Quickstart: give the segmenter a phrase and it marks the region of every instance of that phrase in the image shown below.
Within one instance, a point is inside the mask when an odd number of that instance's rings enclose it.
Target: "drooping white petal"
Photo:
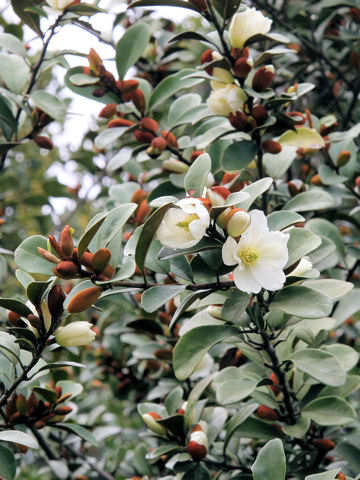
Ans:
[[[241,270],[238,266],[233,272],[234,276],[234,282],[238,289],[247,293],[259,293],[261,289],[261,284],[255,280],[251,274],[251,269],[246,268]]]
[[[234,265],[239,262],[239,260],[236,254],[237,248],[237,243],[233,237],[228,237],[222,248],[222,256],[224,264],[229,266]]]

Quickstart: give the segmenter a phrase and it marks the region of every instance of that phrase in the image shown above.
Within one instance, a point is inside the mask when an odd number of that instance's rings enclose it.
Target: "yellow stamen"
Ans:
[[[259,258],[259,255],[256,249],[252,247],[247,247],[249,248],[245,248],[239,249],[238,254],[239,258],[241,259],[242,263],[248,266],[255,266]]]
[[[187,231],[189,231],[189,224],[193,221],[198,219],[199,218],[196,214],[192,214],[192,215],[187,216],[185,220],[179,222],[175,225],[186,230]]]

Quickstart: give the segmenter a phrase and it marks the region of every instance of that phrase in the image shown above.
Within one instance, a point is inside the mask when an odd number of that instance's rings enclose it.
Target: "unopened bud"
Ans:
[[[52,150],[54,147],[53,143],[52,142],[49,137],[45,136],[35,136],[31,139],[41,148],[43,148],[48,150]]]
[[[212,317],[216,319],[223,320],[222,311],[222,306],[220,305],[210,305],[206,308],[206,312]]]
[[[336,445],[333,441],[327,438],[322,438],[318,439],[315,439],[314,438],[313,443],[317,449],[321,451],[326,452],[330,451],[334,449]]]
[[[89,61],[90,65],[90,71],[92,72],[97,76],[102,76],[104,75],[106,71],[101,58],[93,48],[91,48],[88,56],[87,57]]]
[[[131,79],[129,80],[125,80],[121,82],[121,84],[120,89],[122,94],[127,94],[135,92],[138,89],[139,83],[137,80]]]
[[[336,163],[336,166],[340,168],[344,166],[350,161],[351,157],[351,152],[347,150],[346,150],[344,151],[343,151],[338,155]]]
[[[109,264],[111,257],[111,252],[109,249],[105,248],[101,248],[95,253],[93,258],[92,261],[92,267],[96,274],[97,273],[102,273]]]
[[[160,415],[155,412],[150,412],[142,415],[142,418],[147,427],[153,432],[159,435],[166,435],[167,431],[163,426],[158,423],[157,424],[157,420],[161,420],[162,418]]]
[[[69,406],[63,406],[56,408],[54,412],[57,415],[66,415],[73,411],[73,408]]]
[[[271,65],[266,65],[268,66],[261,67],[255,74],[252,81],[252,88],[257,92],[263,92],[267,90],[271,85],[274,77],[274,67]]]
[[[90,287],[79,292],[73,297],[69,303],[68,308],[68,313],[79,313],[85,311],[91,307],[96,301],[100,296],[102,292],[102,288],[98,287]]]
[[[134,125],[135,125],[135,123],[129,120],[122,118],[116,118],[107,123],[107,127],[109,128],[124,127],[130,127]]]
[[[10,323],[14,326],[17,326],[21,320],[21,315],[18,314],[18,313],[11,311],[9,311],[7,315],[7,319],[9,323]]]
[[[176,138],[174,134],[170,132],[163,130],[162,131],[162,137],[166,140],[168,145],[173,148],[177,148],[178,147],[178,143]]]
[[[164,169],[170,172],[177,173],[185,173],[189,170],[189,166],[179,160],[175,159],[170,159],[168,160],[163,161],[163,169]]]
[[[232,47],[231,53],[234,59],[238,59],[241,57],[248,58],[250,53],[250,51],[249,47],[242,48],[238,48]]]
[[[131,99],[134,105],[141,114],[145,113],[146,105],[146,100],[142,90],[138,89],[131,93],[130,92]]]
[[[278,413],[273,409],[264,405],[260,405],[257,410],[256,412],[257,416],[263,419],[272,420],[278,420]]]
[[[155,150],[160,152],[160,153],[164,151],[166,149],[167,145],[167,144],[166,140],[162,137],[158,137],[154,138],[151,144],[151,145],[154,149]]]
[[[324,185],[323,184],[321,180],[321,178],[319,174],[315,174],[311,179],[310,183],[313,185],[320,186]]]
[[[280,394],[282,390],[281,389],[281,388],[277,386],[279,383],[277,378],[275,374],[273,372],[270,376],[270,379],[273,383],[273,385],[270,385],[270,389],[273,391],[276,396]]]
[[[277,154],[281,152],[282,151],[282,147],[280,143],[276,141],[272,140],[265,140],[261,145],[264,153]]]
[[[189,4],[190,3],[196,7],[197,7],[200,12],[202,12],[206,10],[207,9],[207,5],[205,0],[189,0]]]
[[[335,476],[337,477],[334,477],[338,480],[346,480],[346,477],[344,473],[340,472]]]
[[[94,89],[92,93],[94,97],[100,98],[104,96],[108,92],[102,88],[98,88]]]
[[[62,249],[53,235],[49,235],[49,241],[51,246],[59,256],[61,258],[63,258],[65,255]]]
[[[357,178],[356,176],[355,183],[356,187],[359,188],[360,188],[360,176],[358,176]]]
[[[41,256],[47,260],[52,263],[57,264],[60,262],[60,259],[47,250],[41,247],[37,247],[37,249]]]
[[[38,330],[41,329],[41,322],[39,317],[33,314],[29,314],[27,317],[28,320],[32,327],[33,327]]]
[[[58,318],[62,315],[63,311],[63,304],[66,298],[66,296],[60,285],[55,285],[50,291],[48,295],[48,301],[47,299],[49,311],[52,317],[57,318]]]
[[[195,150],[191,153],[190,160],[191,164],[193,162],[201,155],[205,153],[205,151],[199,150]]]
[[[220,186],[214,186],[216,187],[211,187],[207,190],[206,195],[213,207],[216,206],[220,206],[224,205],[227,198],[229,196],[231,192],[226,187]]]
[[[60,235],[60,240],[59,244],[65,255],[70,258],[72,256],[74,249],[74,244],[72,238],[71,227],[67,224],[63,229]]]
[[[233,237],[237,237],[246,231],[250,224],[251,220],[249,213],[241,209],[232,208],[226,217],[226,229],[229,235]]]
[[[74,262],[70,261],[65,261],[58,263],[57,267],[53,270],[56,275],[63,279],[69,279],[76,278],[79,272],[79,267]]]
[[[251,109],[251,115],[256,121],[257,125],[261,125],[260,126],[266,121],[269,116],[269,115],[266,109],[263,105],[258,105]]]
[[[244,112],[240,111],[235,112],[237,113],[230,113],[229,116],[229,121],[230,123],[236,130],[244,132],[250,132],[255,126],[256,128],[256,122],[254,118],[250,116],[247,116]]]
[[[200,60],[201,65],[212,62],[213,60],[213,50],[211,49],[207,49],[209,50],[205,50],[202,54]],[[207,66],[209,67],[205,67],[205,71],[210,75],[214,74],[213,73],[213,67],[211,66]]]
[[[154,137],[154,136],[152,133],[140,130],[136,130],[133,132],[135,139],[141,143],[148,144],[150,144],[151,143]]]
[[[117,103],[109,103],[111,104],[107,104],[100,112],[98,116],[100,117],[98,118],[110,118],[116,115],[117,111],[116,109],[118,105]]]
[[[244,57],[240,57],[236,62],[234,66],[234,70],[235,76],[242,79],[246,79],[253,67],[253,61],[250,59]]]
[[[208,452],[208,441],[206,433],[202,430],[196,430],[191,433],[190,440],[187,446],[187,450],[190,455],[193,459],[193,460],[198,462],[204,459]]]
[[[80,263],[87,268],[91,269],[92,272],[92,263],[94,255],[95,254],[93,254],[89,252],[84,252],[80,259]]]
[[[299,192],[299,190],[297,186],[294,182],[288,182],[288,189],[289,193],[291,196],[292,197],[296,196]]]

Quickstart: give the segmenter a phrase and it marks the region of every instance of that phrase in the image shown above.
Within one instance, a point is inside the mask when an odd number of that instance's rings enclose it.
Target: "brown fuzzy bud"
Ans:
[[[56,402],[56,404],[58,404],[62,403],[67,400],[72,396],[72,393],[68,392],[70,393],[65,394],[61,396],[60,396]]]
[[[146,197],[147,196],[146,192],[143,191],[145,190],[139,189],[135,191],[131,199],[131,202],[134,203],[140,204]]]
[[[76,278],[79,272],[79,267],[74,262],[70,261],[64,261],[59,263],[55,269],[53,269],[54,273],[58,276],[63,279],[69,279]]]
[[[104,96],[108,92],[102,88],[98,88],[94,89],[92,93],[94,97],[100,98]]]
[[[69,406],[62,406],[55,409],[54,412],[57,415],[66,415],[73,411],[73,408]]]
[[[233,47],[231,53],[232,55],[236,60],[240,58],[241,57],[248,58],[250,53],[249,47],[246,47],[242,49]]]
[[[236,62],[234,66],[234,70],[235,76],[242,79],[246,79],[253,67],[253,62],[249,59],[244,57],[240,57]]]
[[[51,150],[55,147],[54,146],[52,142],[49,137],[45,136],[39,136],[37,135],[32,138],[35,143],[41,148],[49,150]]]
[[[202,54],[200,60],[201,65],[212,62],[213,60],[213,55],[212,57],[213,51],[212,49],[207,49],[209,50],[205,50]],[[213,73],[213,67],[211,66],[207,66],[209,67],[205,67],[205,71],[210,75],[214,74]]]
[[[344,166],[350,161],[351,157],[351,152],[347,150],[343,151],[338,155],[336,162],[337,167],[341,168],[342,167]]]
[[[80,263],[87,268],[90,268],[92,271],[92,261],[94,256],[95,255],[89,252],[84,252],[80,259]]]
[[[67,224],[63,229],[60,235],[60,239],[59,244],[65,255],[70,258],[72,256],[74,249],[74,244],[72,238],[71,227]]]
[[[207,454],[207,449],[205,445],[201,445],[199,444],[195,441],[190,441],[187,446],[187,450],[190,455],[194,461],[198,462],[205,458]]]
[[[47,250],[42,248],[43,247],[37,247],[37,249],[41,256],[50,262],[57,264],[60,262],[60,259]]]
[[[167,145],[167,144],[166,140],[162,137],[157,137],[155,138],[154,138],[151,144],[152,147],[157,151],[162,152],[166,149]]]
[[[79,313],[85,311],[91,307],[94,303],[100,296],[102,292],[102,288],[98,287],[90,287],[79,292],[75,295],[69,303],[68,308],[69,313]]]
[[[53,235],[49,235],[49,240],[50,244],[55,251],[59,256],[61,258],[63,258],[65,255],[62,249]]]
[[[127,94],[135,92],[138,89],[139,83],[137,80],[131,79],[129,80],[125,80],[122,82],[121,83],[120,89],[123,94]]]
[[[355,22],[360,24],[360,9],[356,7],[353,7],[349,8],[349,13],[352,17]],[[336,478],[338,478],[337,476]]]
[[[142,119],[140,123],[142,129],[156,135],[159,126],[158,122],[148,117],[146,117]]]
[[[60,398],[62,393],[62,387],[59,385],[57,385],[54,389],[55,392],[58,398]]]
[[[38,330],[41,329],[41,322],[39,317],[33,314],[29,314],[27,317],[28,320],[32,327],[33,327]]]
[[[291,111],[293,112],[288,112],[286,115],[292,118],[294,125],[304,125],[306,121],[306,118],[304,114],[300,112],[296,111]]]
[[[268,66],[261,67],[255,74],[252,81],[252,87],[255,91],[259,92],[263,92],[267,90],[271,85],[274,77],[274,69],[272,65],[266,65]]]
[[[266,109],[263,105],[256,105],[251,111],[251,115],[256,121],[258,126],[259,125],[260,126],[268,119],[269,115]]]
[[[189,0],[189,4],[190,3],[196,7],[197,7],[200,12],[202,12],[206,10],[207,9],[207,5],[205,1],[206,0]]]
[[[270,376],[270,379],[273,383],[273,385],[270,385],[270,389],[273,391],[276,396],[280,394],[282,390],[281,389],[281,388],[277,386],[279,383],[277,378],[275,374],[273,372]]]
[[[141,130],[136,130],[133,132],[135,139],[141,143],[147,144],[151,143],[154,137],[154,135],[153,134],[149,132],[145,132]]]
[[[334,477],[338,480],[346,480],[346,477],[344,473],[340,472],[335,476],[337,477]]]
[[[18,314],[18,313],[11,311],[9,311],[7,315],[7,319],[9,323],[10,323],[14,326],[17,326],[19,323],[21,319],[21,315]]]
[[[264,405],[260,405],[257,410],[256,412],[257,416],[263,419],[272,420],[278,420],[278,413],[273,409]]]
[[[282,147],[280,143],[276,141],[272,140],[265,140],[261,145],[264,153],[277,154],[281,152],[282,151]]]
[[[102,274],[105,278],[107,280],[113,277],[114,273],[115,273],[115,269],[110,265],[109,265],[103,270]]]
[[[167,142],[170,147],[174,148],[178,148],[178,143],[176,138],[174,134],[165,130],[162,130],[162,136]]]
[[[98,118],[110,118],[116,115],[117,111],[116,109],[118,105],[117,103],[109,103],[101,110],[98,116],[100,117]]]
[[[320,130],[320,135],[324,137],[328,135],[337,129],[339,125],[337,121],[332,124],[327,126],[325,125],[321,125]]]
[[[93,48],[91,48],[88,56],[87,57],[89,61],[90,65],[90,71],[94,73],[97,76],[104,76],[106,71],[101,58]]]
[[[84,74],[90,76],[91,74],[91,72],[90,67],[82,67],[83,73]]]
[[[296,184],[292,182],[288,182],[288,189],[289,193],[291,196],[292,197],[296,196],[299,192],[299,190]]]
[[[333,441],[327,438],[322,438],[318,439],[314,439],[313,442],[314,446],[319,450],[323,452],[327,452],[330,451],[334,449],[336,445]]]
[[[130,127],[134,125],[135,125],[135,123],[129,120],[122,118],[116,118],[107,123],[107,127],[109,128],[124,127]]]
[[[113,85],[111,86],[116,86],[116,81],[113,74],[111,72],[107,71],[105,71],[104,76],[104,78],[107,83]]]
[[[199,156],[207,152],[200,150],[194,150],[191,154],[190,158],[190,162],[194,162]]]
[[[92,267],[96,274],[97,273],[102,273],[109,264],[111,257],[111,252],[109,249],[105,248],[100,248],[94,255],[92,261]]]
[[[357,188],[360,188],[360,176],[357,176],[355,180],[355,184]]]
[[[322,186],[323,184],[321,180],[321,178],[319,174],[315,174],[311,179],[310,184],[318,186]]]
[[[63,311],[63,304],[66,298],[66,296],[60,285],[57,285],[53,286],[48,295],[48,301],[47,299],[49,311],[52,317],[57,318],[58,318],[62,315]]]
[[[136,90],[129,95],[131,95],[131,99],[134,105],[140,113],[144,114],[146,109],[146,100],[142,90],[138,89]]]
[[[230,112],[229,117],[229,121],[230,123],[236,130],[246,132],[250,132],[255,126],[256,128],[256,122],[251,116],[247,116],[244,112],[238,110],[235,114]]]
[[[144,223],[145,218],[148,216],[151,210],[151,209],[147,203],[147,201],[145,198],[140,204],[138,208],[135,216],[134,221],[136,224],[140,224]]]
[[[38,420],[38,421],[34,423],[34,426],[36,429],[40,429],[44,427],[45,426],[45,422],[42,420]]]

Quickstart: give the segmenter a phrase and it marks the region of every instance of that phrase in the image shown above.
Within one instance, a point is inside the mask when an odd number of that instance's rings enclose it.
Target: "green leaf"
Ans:
[[[226,433],[223,450],[225,452],[227,446],[232,436],[240,425],[258,408],[258,403],[253,403],[248,405],[243,406],[237,414],[232,418],[228,422],[225,427],[226,429]]]
[[[25,57],[27,56],[26,50],[23,44],[19,39],[19,38],[14,35],[10,33],[1,33],[0,36],[0,47],[12,53]]]
[[[334,279],[320,279],[316,280],[307,280],[302,283],[302,285],[311,288],[320,292],[326,295],[334,301],[338,300],[352,290],[354,286],[352,283],[340,280]]]
[[[73,75],[69,78],[72,83],[76,86],[80,86],[92,85],[97,84],[100,80],[101,79],[97,77],[93,77],[89,75],[79,73]]]
[[[270,232],[271,231],[281,230],[287,227],[296,223],[305,221],[304,217],[294,212],[290,212],[285,210],[273,212],[267,217],[267,221]]]
[[[35,105],[46,113],[52,118],[59,121],[63,120],[66,114],[66,107],[64,103],[56,96],[44,90],[38,90],[33,93],[29,96]]]
[[[30,70],[28,66],[25,62],[23,58],[17,55],[4,53],[0,52],[0,76],[8,89],[12,92],[17,93],[21,93],[29,79],[30,74]]]
[[[15,312],[24,317],[27,317],[28,315],[33,313],[26,305],[19,301],[14,299],[4,298],[0,298],[0,307],[2,307],[10,311],[11,311]]]
[[[185,8],[191,10],[198,12],[199,12],[199,9],[195,6],[189,2],[184,0],[138,0],[136,1],[131,3],[128,8],[133,8],[143,6],[168,6]]]
[[[84,232],[79,241],[78,246],[78,253],[79,259],[83,255],[91,241],[101,226],[107,216],[108,212],[104,212],[94,216],[86,227]]]
[[[31,274],[38,274],[45,275],[49,277],[54,275],[52,270],[54,265],[43,258],[37,251],[37,246],[47,250],[48,245],[46,237],[36,235],[26,238],[15,251],[14,258],[16,265],[23,270]]]
[[[14,11],[24,23],[30,27],[35,33],[41,37],[43,36],[42,32],[40,28],[40,20],[38,15],[32,12],[27,11],[27,7],[31,7],[34,5],[33,0],[11,0],[11,4]]]
[[[195,197],[202,197],[203,191],[207,177],[211,170],[211,160],[210,156],[206,152],[197,158],[191,166],[186,175],[184,181],[184,185],[186,192],[190,194]]]
[[[10,141],[14,132],[16,131],[17,127],[17,122],[13,115],[5,98],[0,95],[0,126],[4,136],[6,140]]]
[[[240,170],[248,166],[254,159],[258,152],[258,148],[256,142],[243,140],[244,141],[236,142],[232,143],[223,153],[221,161],[224,170],[229,171],[233,171]]]
[[[193,303],[199,299],[205,298],[206,297],[212,293],[212,290],[208,289],[210,290],[199,290],[195,292],[193,292],[188,295],[182,300],[174,314],[169,325],[169,329],[172,329],[173,327],[181,316]]]
[[[169,415],[172,415],[176,413],[181,406],[181,404],[183,401],[183,397],[184,393],[183,389],[179,386],[170,392],[168,396],[166,397],[165,402],[165,406],[167,411]]]
[[[249,185],[242,189],[242,191],[247,193],[251,196],[246,200],[236,205],[237,208],[241,208],[247,211],[249,208],[256,199],[271,187],[273,180],[272,178],[266,177],[255,182]]]
[[[81,16],[82,15],[90,16],[95,14],[104,12],[105,14],[105,11],[97,7],[84,3],[80,3],[82,4],[76,4],[67,6],[66,10],[77,14]]]
[[[318,210],[329,208],[334,206],[334,201],[332,196],[328,193],[320,188],[311,188],[310,190],[301,193],[297,195],[288,201],[282,209],[287,210],[298,212]]]
[[[149,42],[151,34],[149,26],[144,23],[137,23],[126,30],[124,34],[116,45],[116,66],[120,78],[123,79],[126,73],[131,66],[133,66],[143,53]]]
[[[26,291],[27,296],[31,303],[36,306],[40,305],[43,298],[44,294],[49,286],[52,282],[50,279],[49,281],[45,282],[32,282],[27,286]]]
[[[336,445],[336,449],[339,453],[343,459],[345,459],[353,470],[360,471],[360,449],[356,446],[348,442],[344,442]],[[323,480],[321,479],[310,479],[313,480]],[[332,476],[332,479],[336,478],[336,476]],[[339,469],[338,468],[335,474],[337,474]],[[322,479],[325,480],[331,480],[329,479]]]
[[[290,286],[284,288],[277,293],[273,301],[270,305],[270,310],[280,310],[291,315],[302,318],[307,318],[312,319],[324,317],[330,314],[332,309],[332,302],[329,297],[311,288],[300,286]]]
[[[209,375],[203,379],[193,388],[188,397],[187,405],[185,415],[185,423],[188,428],[192,426],[194,422],[194,416],[196,409],[198,403],[202,394],[207,387],[212,381],[217,373],[212,373],[214,374]]]
[[[161,81],[154,90],[151,96],[149,104],[149,108],[153,109],[155,107],[173,95],[178,91],[183,89],[187,89],[200,83],[203,82],[203,79],[195,78],[184,78],[195,71],[192,69],[183,69],[178,72],[172,75],[170,75]]]
[[[345,255],[345,248],[343,239],[338,229],[335,224],[325,219],[319,218],[315,218],[317,219],[312,219],[307,222],[306,227],[311,231],[320,236],[325,237],[332,241],[336,246],[336,250],[340,258],[344,259]]]
[[[260,451],[254,463],[251,468],[254,480],[285,480],[286,470],[286,460],[283,445],[280,439],[273,439],[268,442]]]
[[[15,365],[17,364],[20,353],[20,348],[16,341],[16,336],[11,335],[4,331],[0,331],[0,354],[3,355],[11,362]]]
[[[92,434],[85,428],[80,425],[76,424],[68,423],[58,423],[54,425],[57,428],[73,433],[92,445],[96,447],[99,446],[99,442],[96,439],[93,434]]]
[[[186,471],[183,477],[182,476],[182,480],[211,480],[211,476],[209,471],[208,470],[205,466],[201,464],[197,464],[195,467],[190,470]]]
[[[249,304],[250,300],[250,295],[237,289],[233,289],[231,293],[229,298],[225,300],[221,313],[222,316],[225,320],[233,322],[237,322]]]
[[[329,396],[325,397],[321,397],[314,400],[306,405],[303,410],[303,415],[309,418],[320,425],[327,426],[343,425],[351,422],[356,419],[356,412],[352,406],[342,398],[334,396]]]
[[[257,380],[246,378],[236,379],[220,383],[216,389],[216,394],[217,402],[222,405],[228,405],[242,400],[251,395],[251,394],[255,389],[257,385]]]
[[[322,349],[336,356],[345,371],[349,371],[350,370],[357,365],[359,358],[358,352],[351,347],[347,345],[339,344],[335,344],[327,345],[323,346]]]
[[[287,246],[289,253],[289,258],[285,268],[287,268],[295,264],[299,260],[312,251],[319,247],[321,243],[321,238],[317,235],[306,229],[302,228],[292,228],[289,233],[290,237]]]
[[[222,246],[222,244],[212,239],[205,237],[197,244],[195,246],[184,249],[180,249],[174,250],[164,247],[160,251],[158,256],[159,260],[165,260],[189,254],[197,253],[197,252],[210,250],[215,249],[220,249]]]
[[[120,99],[118,96],[111,92],[106,93],[104,96],[98,97],[93,96],[93,92],[97,87],[93,85],[81,86],[74,85],[71,81],[71,78],[75,75],[83,75],[83,67],[79,66],[80,67],[74,67],[69,69],[66,74],[64,80],[66,86],[73,92],[79,95],[87,98],[104,104],[113,103],[119,103]]]
[[[59,380],[56,385],[61,387],[62,391],[62,395],[66,394],[71,393],[71,399],[72,399],[79,395],[83,392],[83,387],[80,383],[69,380]]]
[[[50,390],[45,388],[39,387],[34,387],[33,390],[35,392],[39,395],[45,400],[49,402],[54,405],[58,397],[54,390]]]
[[[135,260],[138,267],[143,272],[145,264],[146,257],[156,232],[169,208],[172,206],[172,202],[157,209],[147,220],[143,226],[136,246],[135,255]]]
[[[289,360],[291,360],[299,370],[306,373],[320,382],[326,385],[338,387],[344,385],[346,378],[346,373],[337,357],[331,353],[323,350],[311,348],[306,348],[295,352],[290,355]]]
[[[284,146],[281,152],[277,154],[272,154],[268,153],[264,154],[263,159],[265,167],[267,174],[275,179],[281,179],[296,158],[296,148],[292,147]]]
[[[193,373],[197,366],[211,347],[221,341],[238,333],[237,329],[231,326],[223,325],[210,325],[197,327],[186,333],[179,340],[175,347],[173,357],[173,364],[176,377],[180,380],[185,380]]]
[[[304,438],[310,426],[311,422],[309,418],[306,418],[301,415],[300,417],[294,425],[284,425],[283,427],[283,431],[286,435],[297,438]]]
[[[182,292],[186,289],[186,285],[166,285],[162,286],[158,286],[152,287],[146,290],[142,295],[141,303],[144,310],[150,313],[154,312],[160,308],[163,305]]]
[[[76,362],[68,361],[57,361],[59,362],[51,363],[47,364],[38,369],[36,373],[43,371],[52,369],[57,368],[69,367],[82,368],[86,368],[85,365]]]
[[[282,134],[278,140],[279,143],[285,146],[294,146],[299,148],[303,148],[320,149],[325,147],[325,141],[323,137],[314,130],[306,127],[302,127],[300,128],[296,128],[296,131],[290,130]]]
[[[40,447],[39,446],[37,440],[33,437],[21,431],[17,430],[8,430],[6,431],[1,431],[0,434],[0,441],[4,441],[12,443],[16,443],[22,445],[27,446],[27,447],[36,449]]]
[[[12,451],[7,447],[3,445],[0,445],[0,475],[6,480],[13,480],[15,477],[17,465],[15,457]]]
[[[309,475],[305,477],[305,480],[334,480],[339,472],[340,472],[340,468],[336,468],[336,469],[329,470],[321,473]],[[338,446],[337,444],[337,448],[338,450]],[[360,469],[360,465],[359,468],[357,469]]]

